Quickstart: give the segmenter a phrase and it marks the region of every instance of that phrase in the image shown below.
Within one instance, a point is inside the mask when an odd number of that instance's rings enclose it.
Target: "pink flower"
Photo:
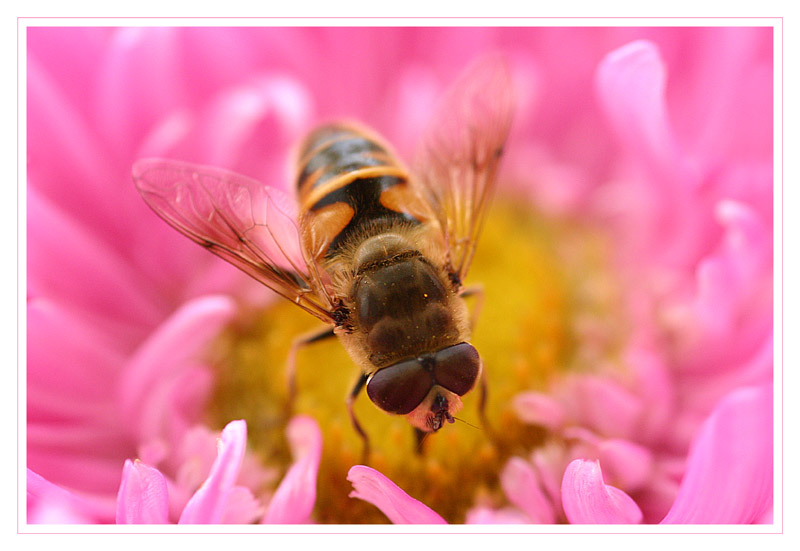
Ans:
[[[770,29],[726,28],[451,28],[29,28],[28,32],[27,165],[27,449],[29,522],[286,522],[371,520],[369,501],[395,522],[757,522],[769,517],[772,495],[772,37]],[[334,117],[353,117],[375,127],[408,159],[440,93],[474,57],[498,49],[509,55],[519,103],[504,162],[498,198],[511,197],[542,227],[552,251],[532,264],[546,273],[508,274],[511,282],[556,281],[523,307],[535,315],[519,334],[492,334],[491,321],[477,328],[501,352],[489,377],[503,375],[490,394],[490,418],[520,443],[502,442],[483,454],[457,443],[449,456],[422,459],[420,486],[436,489],[449,473],[468,472],[479,457],[499,462],[482,493],[468,494],[450,514],[407,497],[394,458],[406,457],[402,445],[370,469],[355,465],[341,427],[326,414],[315,415],[322,437],[304,416],[287,427],[293,462],[264,460],[264,441],[245,447],[244,423],[227,423],[246,416],[252,439],[267,437],[275,457],[282,456],[283,427],[270,434],[273,403],[225,395],[217,349],[273,303],[272,294],[181,236],[149,212],[130,180],[130,166],[141,157],[160,156],[221,166],[288,189],[291,185],[290,151],[312,125]],[[242,414],[220,414],[221,402],[244,408]],[[347,472],[360,500],[348,499]],[[513,340],[535,339],[532,346],[512,348]],[[226,426],[218,456],[214,452],[219,429]],[[430,438],[434,447],[457,430]]]

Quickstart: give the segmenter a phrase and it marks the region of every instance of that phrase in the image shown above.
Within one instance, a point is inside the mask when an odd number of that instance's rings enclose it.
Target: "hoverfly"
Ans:
[[[324,331],[303,340],[302,345],[335,334],[362,372],[347,402],[353,424],[368,448],[368,439],[353,415],[352,404],[363,387],[374,404],[390,414],[405,415],[420,437],[443,427],[462,407],[461,397],[474,388],[482,373],[481,357],[469,341],[471,326],[462,283],[469,268],[494,187],[495,177],[510,124],[512,108],[511,82],[507,66],[501,59],[487,58],[470,67],[444,97],[423,136],[412,170],[407,169],[380,136],[357,125],[345,123],[326,124],[312,132],[299,147],[296,201],[270,186],[230,171],[169,160],[150,159],[137,162],[133,168],[133,180],[146,203],[171,226],[328,325]]]

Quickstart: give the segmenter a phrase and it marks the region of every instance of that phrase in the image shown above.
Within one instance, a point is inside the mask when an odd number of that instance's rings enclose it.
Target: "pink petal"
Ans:
[[[116,452],[123,457],[110,457],[99,455],[89,447],[78,452],[68,453],[62,453],[56,448],[38,447],[28,450],[28,465],[40,472],[47,473],[47,478],[64,487],[77,492],[105,495],[109,497],[113,496],[119,487],[120,475],[119,465],[124,462],[123,452],[127,454],[136,453],[132,445]],[[110,519],[114,518],[114,502],[110,502],[111,508],[108,513]]]
[[[168,496],[166,480],[162,474],[156,469],[148,466],[138,460],[134,462],[126,459],[123,471],[122,479],[118,494],[116,520],[117,524],[163,524],[168,523]]]
[[[772,383],[757,387],[749,387],[732,392],[718,404],[697,435],[690,451],[685,475],[675,502],[662,523],[726,523],[756,523],[773,504],[773,460]]]
[[[665,473],[657,473],[653,477],[646,485],[636,492],[636,501],[643,513],[643,523],[650,524],[656,524],[665,516],[673,504],[678,493],[679,485],[671,476]],[[659,468],[663,468],[663,464],[658,464]]]
[[[724,245],[724,252],[728,255],[744,282],[751,282],[756,275],[763,269],[768,269],[772,267],[772,237],[771,224],[767,225],[763,217],[752,207],[748,204],[732,200],[723,200],[716,205],[715,212],[716,217],[726,229]]]
[[[771,291],[772,243],[771,226],[767,227],[758,213],[747,205],[726,199],[716,205],[716,217],[725,227],[724,239],[718,250],[704,259],[698,268],[697,281],[698,287],[695,308],[696,313],[709,335],[724,341],[741,322],[741,312],[749,300],[758,299],[763,313],[771,318],[772,295]],[[753,297],[755,291],[761,291],[762,295]]]
[[[143,140],[138,146],[134,158],[172,158],[179,157],[173,152],[190,134],[193,129],[194,118],[192,113],[187,109],[178,109],[171,112],[161,119],[152,127]]]
[[[347,479],[353,484],[354,490],[350,493],[350,497],[358,498],[377,506],[394,524],[446,524],[445,520],[431,509],[419,501],[411,497],[385,476],[374,469],[361,465],[356,465],[349,470]]]
[[[675,116],[680,115],[680,133],[694,151],[708,159],[739,159],[757,155],[763,157],[772,157],[773,125],[773,67],[772,28],[745,28],[719,27],[714,29],[705,29],[701,38],[678,54],[682,66],[690,65],[692,86],[675,97]],[[689,50],[693,55],[686,55]]]
[[[156,306],[152,291],[127,261],[97,236],[102,235],[91,231],[78,219],[69,215],[29,186],[27,207],[28,211],[28,277],[37,291],[59,299],[83,314],[88,314],[103,319],[111,329],[117,325],[127,328],[137,338],[141,327],[151,326],[157,323],[162,314]]]
[[[250,489],[243,486],[235,486],[232,490],[221,522],[225,524],[251,524],[257,520],[261,510],[261,505],[258,499],[255,498]]]
[[[110,27],[62,27],[43,26],[27,28],[28,59],[36,58],[65,92],[70,94],[70,100],[83,112],[87,112],[93,101],[86,92],[86,87],[80,85],[93,80],[100,60],[108,41],[109,36],[114,30]]]
[[[570,523],[575,524],[635,524],[642,521],[642,513],[637,504],[624,492],[603,482],[603,478],[599,462],[578,459],[571,462],[566,469],[562,483],[562,501],[565,513]]]
[[[720,173],[713,179],[717,197],[726,198],[751,207],[764,220],[767,227],[772,228],[773,212],[773,195],[774,185],[772,155],[758,160],[731,163],[720,168]]]
[[[557,430],[563,425],[565,415],[561,404],[549,396],[536,392],[525,392],[514,397],[513,402],[514,409],[520,419],[525,422],[542,426],[552,430]]]
[[[530,518],[533,523],[550,524],[555,523],[555,513],[552,504],[545,495],[540,484],[536,470],[528,463],[518,457],[512,457],[504,468],[500,476],[501,485],[506,496],[511,503],[524,511]]]
[[[98,516],[96,508],[89,502],[66,490],[50,482],[30,469],[27,469],[27,523],[32,524],[72,524],[95,523],[103,518]]]
[[[666,171],[675,166],[678,158],[678,152],[668,120],[665,99],[666,68],[656,44],[643,40],[638,40],[620,48],[609,54],[600,64],[597,71],[596,82],[598,96],[607,116],[626,146],[638,157],[648,160],[659,168]]]
[[[217,444],[219,440],[218,434],[201,423],[190,428],[182,437],[177,447],[173,452],[172,457],[168,459],[175,472],[174,480],[179,486],[188,489],[191,493],[201,486],[217,459],[218,453]]]
[[[625,353],[625,362],[629,366],[634,378],[634,386],[647,406],[642,413],[641,427],[636,439],[645,443],[652,444],[660,442],[665,431],[669,430],[670,420],[674,414],[676,395],[675,385],[665,358],[663,352],[653,345],[642,343],[636,343],[631,345]]]
[[[248,75],[258,71],[263,67],[271,67],[276,64],[273,57],[283,62],[292,63],[297,55],[301,55],[300,59],[305,59],[298,50],[308,47],[307,41],[282,35],[297,32],[303,33],[305,29],[273,29],[274,33],[261,33],[259,29],[251,29],[224,27],[186,27],[179,32],[182,69],[182,73],[188,84],[194,100],[210,97],[215,91],[239,83],[244,75]],[[267,45],[254,43],[253,38],[265,34],[275,41]],[[255,64],[262,60],[261,56],[269,56],[271,63]]]
[[[644,410],[641,399],[618,383],[606,377],[585,375],[572,379],[567,388],[567,395],[574,411],[573,416],[583,425],[602,435],[625,438],[629,438],[635,434]]]
[[[531,456],[531,464],[536,468],[539,480],[545,494],[553,505],[555,510],[561,510],[561,482],[568,460],[565,456],[566,449],[559,444],[549,443],[537,449]]]
[[[62,303],[44,298],[35,298],[28,301],[27,310],[27,363],[28,385],[41,388],[56,389],[63,394],[67,402],[77,402],[88,399],[97,400],[108,399],[108,389],[123,361],[124,355],[117,343],[100,329]],[[29,410],[36,418],[36,407],[29,401]]]
[[[196,361],[196,357],[201,357],[211,340],[216,337],[235,312],[235,304],[229,298],[221,296],[211,296],[195,299],[185,304],[166,321],[141,345],[125,368],[124,377],[120,384],[121,402],[124,418],[134,421],[129,428],[141,441],[160,436],[163,425],[163,412],[170,409],[164,399],[169,393],[154,392],[154,388]]]
[[[215,380],[213,370],[206,366],[189,366],[175,374],[173,382],[164,385],[170,390],[167,402],[170,411],[161,413],[168,420],[172,430],[172,438],[178,438],[187,432],[191,426],[201,420],[207,406],[207,401],[212,391]]]
[[[322,436],[316,421],[309,417],[299,416],[292,419],[287,428],[287,434],[294,459],[294,463],[281,482],[270,502],[261,523],[270,524],[295,524],[308,522],[316,500],[316,483],[322,447]]]
[[[91,212],[88,222],[96,229],[113,227],[113,220],[117,212],[108,189],[109,182],[113,182],[114,172],[106,149],[87,123],[85,116],[72,103],[35,56],[29,56],[27,66],[27,112],[28,178],[35,188],[74,215],[83,212]]]
[[[226,90],[217,100],[201,122],[197,138],[204,140],[196,145],[203,155],[202,163],[244,171],[254,177],[261,178],[269,175],[271,184],[279,186],[291,179],[291,174],[286,171],[286,153],[309,127],[312,99],[303,84],[294,78],[270,75],[243,86]],[[274,155],[274,163],[280,163],[278,172],[263,172],[265,159]]]
[[[720,349],[725,358],[714,355],[715,359],[706,359],[705,369],[700,371],[701,363],[697,357],[694,362],[697,369],[683,377],[681,383],[682,409],[685,414],[679,417],[679,424],[674,425],[669,435],[681,449],[688,449],[692,441],[696,436],[698,428],[708,417],[715,406],[731,392],[739,388],[758,386],[772,380],[774,360],[772,325],[772,313],[769,318],[762,320],[767,326],[768,334],[758,342],[758,333],[745,336],[740,333],[733,342],[730,337],[719,341]],[[697,356],[714,347],[707,344],[703,350],[698,351]]]
[[[116,28],[104,50],[105,55],[97,70],[96,100],[93,105],[96,124],[108,145],[122,158],[130,158],[135,147],[156,119],[181,103],[185,103],[178,37],[180,30],[166,27]]]
[[[605,477],[627,492],[635,491],[650,481],[653,473],[654,461],[652,453],[649,449],[630,441],[619,439],[610,439],[600,443],[598,447],[598,458],[604,467]]]
[[[246,434],[247,428],[244,420],[231,421],[223,430],[221,438],[218,444],[218,456],[212,468],[209,476],[200,488],[190,499],[179,519],[179,524],[216,524],[221,522],[240,470],[246,444]]]

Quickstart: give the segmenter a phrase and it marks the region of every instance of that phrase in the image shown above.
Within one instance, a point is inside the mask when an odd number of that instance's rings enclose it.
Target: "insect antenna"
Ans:
[[[482,428],[472,424],[462,419],[457,417],[453,417],[454,420],[461,422],[469,426],[478,430],[483,431],[484,429]]]

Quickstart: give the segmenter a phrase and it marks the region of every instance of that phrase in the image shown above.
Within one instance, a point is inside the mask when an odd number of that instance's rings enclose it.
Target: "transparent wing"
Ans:
[[[169,160],[147,159],[136,162],[133,168],[133,177],[138,190],[148,205],[162,218],[177,230],[323,321],[333,323],[332,309],[333,299],[322,279],[320,270],[313,260],[306,260],[302,252],[296,218],[296,203],[281,192],[247,177],[222,169]]]
[[[504,59],[499,57],[488,57],[480,60],[469,68],[442,99],[424,135],[414,163],[414,170],[422,185],[423,191],[436,211],[449,245],[450,261],[455,273],[462,281],[469,268],[492,194],[497,170],[510,125],[513,107],[512,87],[509,69]]]

